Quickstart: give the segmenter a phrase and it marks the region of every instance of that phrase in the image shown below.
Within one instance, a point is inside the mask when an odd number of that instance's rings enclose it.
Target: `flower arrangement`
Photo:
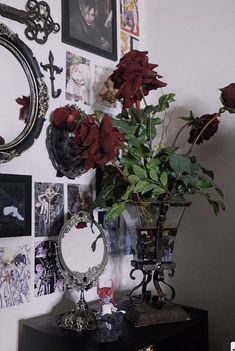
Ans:
[[[193,153],[193,147],[211,138],[217,131],[222,114],[226,112],[235,113],[235,82],[222,89],[220,94],[221,106],[218,112],[195,117],[192,111],[185,117],[179,117],[184,123],[175,136],[173,141],[166,146],[164,142],[169,124],[167,113],[171,105],[175,100],[175,93],[163,94],[162,90],[167,84],[159,79],[163,78],[154,70],[158,65],[149,63],[147,52],[132,50],[121,58],[116,68],[110,77],[117,92],[115,98],[122,102],[122,111],[115,117],[100,113],[87,114],[75,106],[67,106],[56,109],[53,114],[53,125],[73,134],[73,145],[75,153],[82,159],[86,171],[92,168],[97,168],[102,170],[103,177],[100,191],[94,205],[103,208],[110,206],[109,218],[118,217],[123,211],[127,203],[136,202],[157,202],[176,203],[186,201],[187,195],[200,194],[208,201],[217,216],[220,209],[224,210],[223,195],[222,190],[215,184],[213,172],[200,164]],[[188,149],[184,154],[180,153],[177,143],[182,132],[187,127],[189,128]],[[147,105],[146,98],[150,91],[160,89],[161,95],[156,105]]]

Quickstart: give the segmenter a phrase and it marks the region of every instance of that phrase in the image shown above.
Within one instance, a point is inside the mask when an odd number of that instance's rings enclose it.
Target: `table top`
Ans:
[[[160,324],[136,328],[125,317],[122,324],[121,336],[117,341],[110,343],[101,343],[99,339],[97,331],[83,331],[80,333],[70,330],[60,328],[58,322],[58,317],[50,317],[34,320],[29,322],[25,321],[23,331],[25,335],[30,332],[33,333],[41,333],[51,339],[55,339],[60,343],[66,345],[67,349],[71,351],[76,350],[90,351],[95,350],[100,350],[104,351],[108,350],[117,351],[127,351],[135,349],[137,350],[148,345],[159,343],[165,339],[173,337],[183,331],[192,329],[202,324],[207,325],[207,311],[190,307],[183,306],[185,310],[192,319],[186,321]]]

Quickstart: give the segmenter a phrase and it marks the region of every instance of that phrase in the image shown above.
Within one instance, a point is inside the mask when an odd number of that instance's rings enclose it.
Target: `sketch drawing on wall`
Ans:
[[[30,301],[30,254],[31,250],[29,246],[26,245],[21,247],[15,248],[1,247],[0,250],[0,308],[5,308],[25,303]]]

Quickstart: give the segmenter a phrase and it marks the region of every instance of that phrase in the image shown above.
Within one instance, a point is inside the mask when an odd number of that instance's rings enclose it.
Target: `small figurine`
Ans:
[[[97,293],[100,298],[99,303],[100,301],[100,309],[98,313],[98,325],[100,337],[101,342],[109,342],[116,341],[119,337],[121,333],[121,324],[123,320],[123,315],[124,311],[118,310],[114,301],[113,283],[111,279],[111,287],[100,287],[98,280]]]

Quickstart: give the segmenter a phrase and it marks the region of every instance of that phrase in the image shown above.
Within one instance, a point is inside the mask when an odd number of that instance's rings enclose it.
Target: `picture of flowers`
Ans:
[[[64,222],[64,193],[63,184],[53,183],[55,184],[47,183],[35,183],[35,236],[38,237],[58,235],[62,226]]]
[[[31,250],[29,246],[25,245],[26,246],[12,248],[6,247],[1,247],[0,250],[0,309],[5,308],[25,303],[30,301],[30,254]]]
[[[113,87],[113,82],[109,79],[108,79],[112,72],[111,70],[106,68],[95,65],[95,83],[94,87],[95,93],[95,103],[98,104],[105,106],[103,107],[108,107],[115,108],[116,106],[116,100],[114,97],[116,93],[116,91]]]
[[[83,57],[74,54],[70,52],[66,52],[66,82],[65,95],[66,99],[82,104],[89,105],[90,103],[90,61]]]

